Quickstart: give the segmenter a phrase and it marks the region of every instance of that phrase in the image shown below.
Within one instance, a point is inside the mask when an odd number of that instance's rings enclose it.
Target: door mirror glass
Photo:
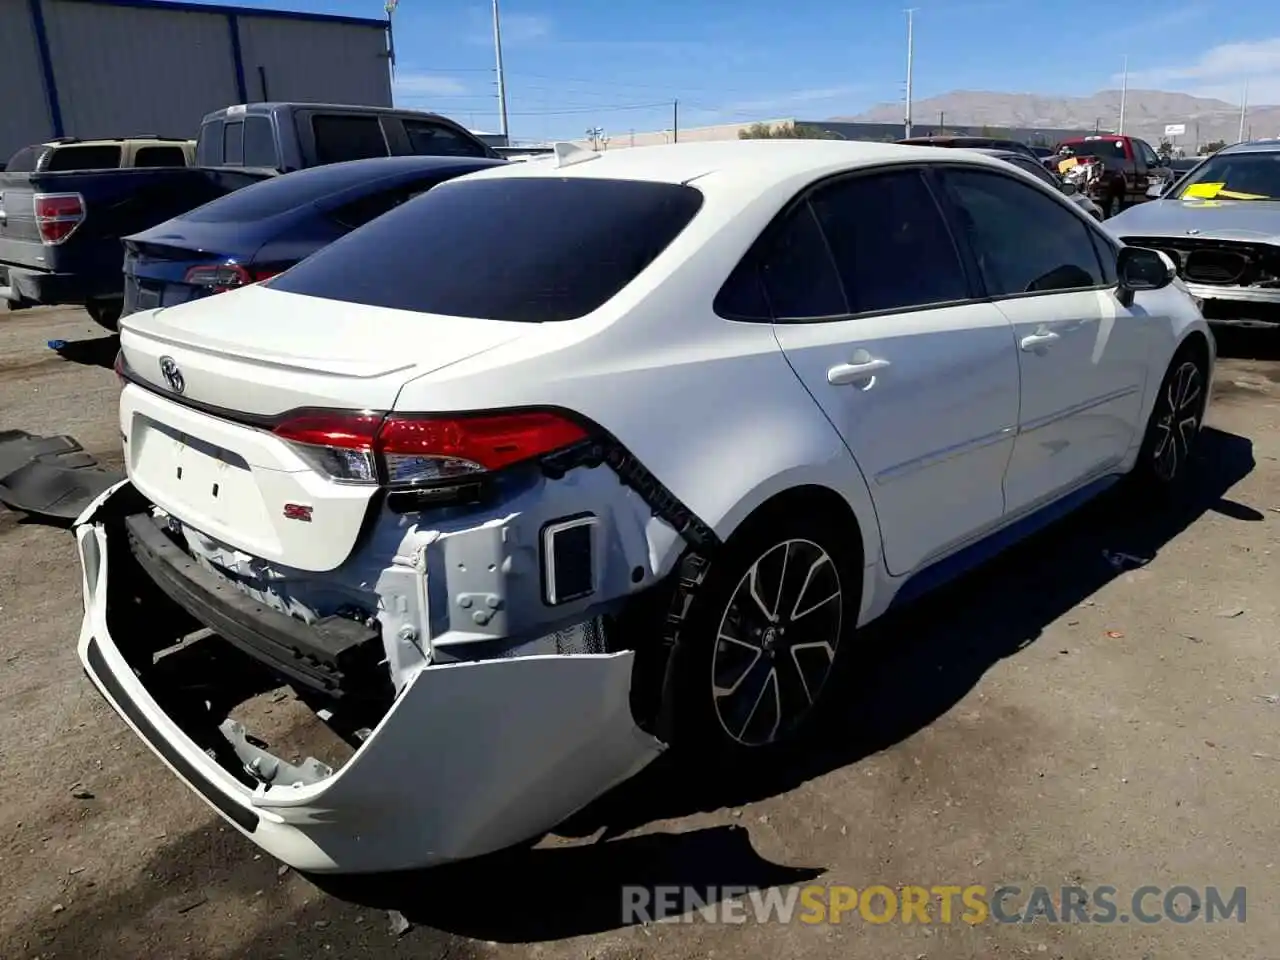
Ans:
[[[1162,252],[1143,248],[1126,246],[1120,249],[1117,258],[1117,272],[1120,288],[1130,291],[1143,291],[1160,289],[1170,284],[1176,276],[1176,268],[1167,255]]]

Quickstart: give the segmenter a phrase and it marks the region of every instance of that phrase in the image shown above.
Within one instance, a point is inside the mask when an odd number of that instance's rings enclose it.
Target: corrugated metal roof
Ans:
[[[264,17],[305,21],[349,24],[383,28],[387,26],[387,20],[338,15],[219,4],[190,2],[186,0],[70,0],[76,2],[99,5],[163,10],[229,14],[250,17]]]

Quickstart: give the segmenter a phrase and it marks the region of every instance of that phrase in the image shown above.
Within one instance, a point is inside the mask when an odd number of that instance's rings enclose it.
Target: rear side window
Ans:
[[[579,177],[510,177],[446,182],[331,244],[266,284],[285,292],[416,312],[505,321],[548,322],[576,319],[602,306],[645,270],[691,221],[703,203],[697,189],[678,184]]]
[[[224,164],[229,165],[243,165],[244,155],[244,129],[243,122],[226,123],[224,129],[223,144]]]
[[[915,169],[843,179],[816,191],[810,200],[831,249],[852,313],[861,313],[914,308],[969,299],[968,281],[946,223],[921,173]]]
[[[265,167],[272,168],[278,166],[277,153],[271,120],[265,117],[248,117],[244,122],[243,162],[246,167]]]
[[[217,166],[222,164],[223,122],[218,120],[203,124],[197,141],[196,158],[197,165],[204,166]]]
[[[136,149],[134,157],[134,166],[139,168],[170,167],[179,167],[186,166],[186,155],[181,147],[157,146],[155,147],[143,147]]]
[[[320,115],[312,116],[311,122],[318,164],[323,164],[390,155],[378,117],[351,115]]]
[[[405,119],[402,124],[409,141],[411,151],[414,155],[480,157],[488,155],[481,144],[443,125],[426,121]]]
[[[49,172],[118,168],[121,160],[121,147],[117,145],[88,145],[55,148],[45,169]]]

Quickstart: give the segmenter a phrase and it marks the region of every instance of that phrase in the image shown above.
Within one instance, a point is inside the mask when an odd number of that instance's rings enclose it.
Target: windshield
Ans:
[[[1124,143],[1120,140],[1106,139],[1090,140],[1081,139],[1067,141],[1059,145],[1059,151],[1063,147],[1069,147],[1074,156],[1094,156],[1102,158],[1126,158]]]
[[[1271,200],[1280,199],[1280,151],[1218,155],[1208,160],[1188,176],[1179,187],[1178,199],[1200,199]]]
[[[304,295],[418,312],[507,321],[542,322],[574,319],[597,309],[642,273],[691,221],[703,202],[701,192],[682,184],[581,177],[510,177],[448,182],[370,222],[267,283],[271,288]]]

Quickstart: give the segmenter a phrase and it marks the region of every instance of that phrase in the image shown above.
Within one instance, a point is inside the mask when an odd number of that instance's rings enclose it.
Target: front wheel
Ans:
[[[691,596],[674,648],[669,737],[679,752],[703,760],[769,752],[798,739],[812,719],[831,678],[842,642],[853,629],[860,606],[860,572],[856,549],[840,526],[802,515],[777,514],[730,539]]]
[[[1208,372],[1206,363],[1195,351],[1184,349],[1175,356],[1161,384],[1147,428],[1136,467],[1136,477],[1144,486],[1160,490],[1172,490],[1185,481],[1196,441],[1199,435],[1208,398]]]

